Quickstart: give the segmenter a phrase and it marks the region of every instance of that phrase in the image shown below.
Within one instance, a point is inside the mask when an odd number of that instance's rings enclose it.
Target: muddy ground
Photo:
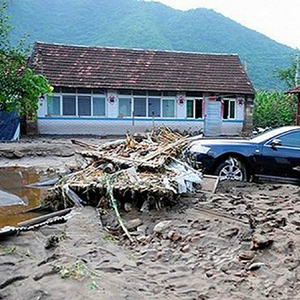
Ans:
[[[233,183],[219,185],[216,193],[202,192],[183,197],[172,207],[165,207],[160,211],[153,209],[148,212],[142,212],[134,208],[128,212],[122,211],[122,216],[131,232],[134,242],[130,243],[126,237],[118,232],[118,224],[110,208],[100,209],[89,207],[72,209],[67,222],[44,226],[35,230],[23,231],[16,235],[0,239],[0,299],[175,299],[300,299],[300,223],[299,186],[275,183]],[[80,155],[75,153],[79,148],[71,143],[70,138],[40,137],[23,139],[20,143],[0,144],[0,166],[35,166],[42,171],[48,168],[64,173],[86,163]],[[105,141],[97,138],[78,138],[83,141],[96,144]]]

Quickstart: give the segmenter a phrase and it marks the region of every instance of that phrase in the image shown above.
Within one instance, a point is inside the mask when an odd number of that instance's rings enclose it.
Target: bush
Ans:
[[[295,95],[288,95],[281,92],[276,91],[272,92],[263,91],[256,93],[255,98],[253,116],[253,123],[255,127],[277,127],[287,125],[294,125],[296,119],[297,101]]]

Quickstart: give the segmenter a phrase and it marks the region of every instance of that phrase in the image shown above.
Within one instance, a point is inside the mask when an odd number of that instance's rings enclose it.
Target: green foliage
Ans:
[[[0,246],[0,256],[9,255],[15,253],[17,248],[15,247],[17,246],[9,246],[5,247],[1,245]]]
[[[277,76],[280,80],[284,81],[289,88],[300,85],[300,78],[299,80],[300,72],[300,57],[298,51],[297,53],[293,53],[291,56],[292,63],[291,63],[290,67],[289,67],[285,69],[278,69],[276,70],[277,74]]]
[[[4,14],[7,7],[7,2],[1,2],[0,7],[0,108],[9,112],[14,109],[18,110],[19,114],[24,116],[29,115],[35,118],[38,107],[38,99],[40,96],[51,92],[51,87],[46,78],[42,75],[34,74],[32,70],[27,67],[27,54],[28,50],[25,46],[25,38],[20,39],[16,46],[12,46],[9,38],[9,34],[12,29],[8,22],[10,18]]]
[[[259,127],[277,127],[285,125],[293,125],[295,122],[297,102],[295,96],[285,94],[281,92],[271,92],[263,91],[261,92],[257,92],[255,96],[255,102],[253,116],[253,122],[254,126]]]
[[[135,0],[61,0],[15,0],[10,2],[8,9],[12,23],[16,28],[11,35],[14,41],[18,41],[25,30],[30,35],[29,43],[38,41],[69,44],[151,49],[201,52],[220,53],[237,53],[243,63],[247,60],[249,76],[256,89],[275,89],[286,90],[287,86],[275,76],[275,69],[285,69],[289,64],[290,55],[294,50],[287,46],[278,43],[255,31],[251,30],[212,10],[202,8],[188,11],[175,10],[160,3]]]
[[[58,272],[63,279],[71,279],[79,281],[89,280],[88,289],[93,290],[95,290],[99,288],[95,280],[95,277],[100,277],[100,274],[99,274],[94,270],[90,268],[86,265],[80,260],[77,260],[76,262],[71,265],[53,266],[53,271]]]

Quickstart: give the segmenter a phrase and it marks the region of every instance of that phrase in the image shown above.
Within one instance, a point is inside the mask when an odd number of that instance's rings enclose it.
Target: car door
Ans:
[[[268,141],[264,144],[262,146],[260,158],[260,165],[261,167],[260,171],[261,175],[281,177],[292,178],[297,181],[300,180],[300,131],[295,131],[280,135]]]

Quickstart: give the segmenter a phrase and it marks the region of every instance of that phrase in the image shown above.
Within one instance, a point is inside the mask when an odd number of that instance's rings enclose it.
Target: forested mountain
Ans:
[[[243,64],[247,61],[248,74],[256,89],[286,89],[283,83],[275,78],[275,69],[284,69],[291,65],[291,53],[296,52],[293,48],[280,44],[257,32],[249,29],[220,14],[208,9],[197,9],[186,11],[175,10],[159,3],[140,0],[10,0],[7,14],[11,17],[10,22],[16,28],[12,32],[12,39],[17,40],[25,34],[29,34],[28,42],[32,44],[35,41],[82,45],[93,45],[133,48],[218,53],[238,53]]]

